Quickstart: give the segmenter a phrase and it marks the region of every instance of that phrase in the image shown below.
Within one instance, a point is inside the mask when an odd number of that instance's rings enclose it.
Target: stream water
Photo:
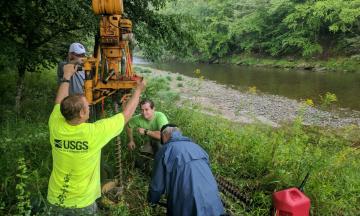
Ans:
[[[210,64],[167,63],[157,64],[147,62],[140,58],[134,58],[134,63],[140,65],[145,65],[149,67],[181,74],[192,77],[196,77],[194,71],[199,68],[202,75],[207,79],[215,81],[221,84],[225,84],[235,89],[246,90],[250,87],[256,86],[256,89],[261,92],[289,97],[295,99],[311,99],[316,103],[321,103],[320,96],[328,92],[335,93],[338,99],[337,105],[342,108],[348,108],[360,111],[360,73],[318,72],[292,69],[288,70],[268,67],[253,67],[232,65]]]

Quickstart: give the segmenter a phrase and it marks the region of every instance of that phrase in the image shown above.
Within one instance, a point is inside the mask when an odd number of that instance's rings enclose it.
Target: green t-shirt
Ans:
[[[142,128],[147,129],[151,131],[159,131],[163,125],[168,124],[168,120],[166,116],[161,112],[155,112],[154,115],[154,117],[150,120],[145,119],[141,114],[132,117],[128,123],[128,127],[131,128]]]
[[[50,142],[52,147],[53,167],[49,183],[47,200],[52,204],[59,205],[70,208],[82,208],[91,205],[97,198],[101,196],[100,173],[100,164],[101,148],[107,144],[110,140],[119,134],[123,129],[125,121],[122,113],[117,114],[109,118],[98,121],[94,123],[83,123],[79,125],[73,126],[66,122],[60,111],[60,105],[56,104],[49,118]],[[65,193],[63,189],[67,190]],[[61,200],[63,196],[64,200]]]

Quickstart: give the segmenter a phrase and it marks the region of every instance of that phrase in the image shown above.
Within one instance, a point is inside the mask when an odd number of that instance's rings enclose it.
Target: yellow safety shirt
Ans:
[[[52,204],[59,205],[69,208],[82,208],[91,205],[95,200],[101,196],[100,173],[100,166],[101,148],[107,144],[110,140],[119,134],[123,129],[125,121],[122,112],[111,117],[92,123],[84,123],[74,126],[71,125],[66,122],[60,111],[60,104],[56,104],[49,118],[50,142],[52,147],[53,167],[49,183],[47,200]]]

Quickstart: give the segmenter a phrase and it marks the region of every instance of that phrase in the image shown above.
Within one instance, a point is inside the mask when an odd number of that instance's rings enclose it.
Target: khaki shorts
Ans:
[[[156,141],[152,140],[148,142],[146,142],[142,147],[141,145],[140,152],[143,153],[148,153],[155,156],[156,153],[161,147],[162,146],[159,141]]]
[[[146,142],[145,144],[141,146],[140,151],[140,152],[145,153],[154,154],[153,148],[152,147],[150,143],[151,142]]]

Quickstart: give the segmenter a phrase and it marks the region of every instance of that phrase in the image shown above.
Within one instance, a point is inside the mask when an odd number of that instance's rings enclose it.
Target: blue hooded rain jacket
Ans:
[[[169,141],[160,149],[156,155],[152,180],[150,186],[148,196],[148,201],[153,204],[158,203],[162,194],[166,193],[167,199],[167,214],[175,216],[190,216],[194,215],[205,216],[218,216],[224,214],[224,209],[219,194],[216,182],[210,168],[208,154],[198,145],[192,142],[189,138],[182,136],[179,131],[174,131]]]

